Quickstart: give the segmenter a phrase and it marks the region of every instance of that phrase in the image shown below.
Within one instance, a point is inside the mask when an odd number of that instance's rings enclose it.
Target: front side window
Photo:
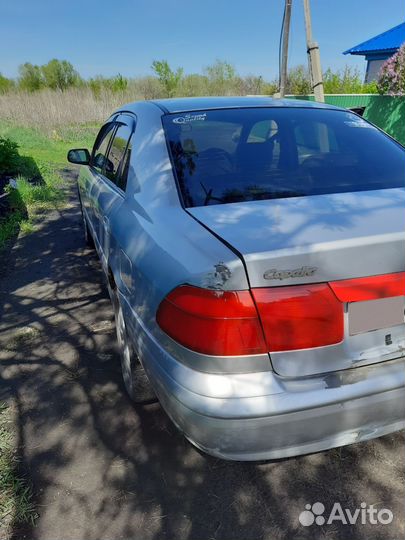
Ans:
[[[101,174],[105,174],[105,171],[112,167],[108,162],[107,154],[109,146],[115,125],[113,122],[107,124],[102,127],[98,136],[95,143],[92,154],[91,164],[95,170]]]
[[[254,200],[308,196],[335,193],[375,190],[399,187],[405,187],[405,149],[363,119],[348,111],[309,108],[285,107],[264,108],[231,109],[199,111],[188,114],[168,114],[163,117],[163,125],[180,190],[186,207]]]

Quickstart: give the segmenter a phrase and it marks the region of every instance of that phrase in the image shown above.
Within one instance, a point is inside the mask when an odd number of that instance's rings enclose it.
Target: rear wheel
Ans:
[[[78,194],[80,205],[81,214],[83,227],[84,241],[86,246],[91,248],[95,248],[94,241],[89,230],[88,224],[84,214],[83,207],[79,191]]]
[[[83,223],[84,239],[85,245],[91,248],[95,248],[94,241],[89,230],[89,229],[86,218],[84,217],[83,208],[82,210],[82,217]]]
[[[110,288],[110,293],[114,308],[118,344],[121,360],[122,375],[125,387],[128,394],[132,401],[136,403],[143,403],[155,400],[156,396],[151,386],[146,373],[138,357],[135,352],[132,344],[129,338],[122,309],[116,292]]]

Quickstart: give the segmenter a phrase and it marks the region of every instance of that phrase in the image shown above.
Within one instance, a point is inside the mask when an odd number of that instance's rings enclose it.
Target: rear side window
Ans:
[[[131,127],[125,124],[119,124],[111,144],[108,155],[108,166],[104,173],[106,177],[124,191],[125,191],[127,179],[129,163],[131,151],[131,145],[132,125]]]
[[[171,114],[163,116],[163,124],[175,171],[184,202],[187,207],[243,201],[318,195],[323,194],[386,189],[405,186],[405,150],[373,126],[351,112],[324,109],[287,107],[233,109],[192,112],[188,115]]]

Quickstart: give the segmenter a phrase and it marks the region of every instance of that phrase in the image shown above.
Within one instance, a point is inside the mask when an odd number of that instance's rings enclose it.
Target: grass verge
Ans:
[[[9,138],[17,142],[19,146],[20,161],[18,169],[20,174],[17,178],[17,189],[7,188],[10,211],[0,218],[0,251],[14,237],[18,234],[28,234],[36,230],[41,216],[53,207],[63,204],[65,196],[63,186],[63,180],[58,171],[66,165],[66,155],[68,150],[73,147],[86,147],[91,148],[98,130],[96,125],[66,126],[48,133],[35,128],[18,126],[11,123],[2,121],[0,125],[0,136]]]
[[[12,417],[10,410],[5,404],[0,403],[0,539],[5,540],[10,538],[14,527],[26,524],[34,524],[37,517],[36,511],[32,501],[32,493],[31,488],[27,481],[18,474],[18,458],[15,450]]]
[[[90,148],[93,146],[95,138],[100,126],[89,124],[85,124],[78,126],[66,126],[53,129],[46,132],[36,128],[15,125],[9,122],[0,121],[0,136],[12,139],[18,143],[19,149],[21,155],[33,159],[38,162],[47,163],[57,166],[65,166],[67,151],[73,147],[85,147]]]
[[[6,190],[8,193],[8,202],[10,210],[7,214],[0,219],[0,250],[4,247],[11,238],[19,233],[24,234],[28,234],[35,231],[39,217],[53,207],[63,202],[65,196],[63,189],[63,180],[58,173],[56,168],[48,164],[36,164],[41,178],[41,182],[34,184],[30,183],[29,177],[19,176],[16,181],[17,185],[16,189],[7,186]]]

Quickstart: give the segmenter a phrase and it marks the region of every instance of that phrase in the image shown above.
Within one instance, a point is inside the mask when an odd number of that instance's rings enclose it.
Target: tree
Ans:
[[[221,82],[225,82],[230,81],[236,77],[236,71],[233,65],[225,61],[217,59],[214,64],[205,68],[205,72],[208,78],[212,81]]]
[[[329,67],[323,75],[324,89],[326,94],[348,94],[371,93],[376,93],[376,84],[372,83],[364,84],[358,69],[347,66],[341,70],[333,73]]]
[[[377,85],[378,87],[378,91],[382,94],[405,96],[405,43],[400,48],[397,53],[396,53],[384,63],[381,69]]]
[[[3,94],[11,90],[15,87],[15,81],[4,76],[0,73],[0,94]]]
[[[183,76],[183,69],[179,68],[175,71],[172,70],[166,60],[154,60],[152,64],[152,69],[155,73],[162,85],[165,91],[167,97],[172,97],[174,96],[179,83]]]
[[[21,89],[29,91],[35,91],[41,89],[44,85],[44,81],[41,69],[38,65],[34,65],[28,62],[27,62],[19,66],[19,85]]]
[[[311,83],[308,70],[304,65],[300,65],[290,69],[287,76],[286,93],[294,95],[307,95],[312,93]]]
[[[214,64],[211,65],[204,68],[204,73],[208,79],[209,91],[210,95],[231,95],[234,93],[239,93],[237,89],[238,83],[240,82],[235,69],[233,65],[225,61],[217,59]]]
[[[46,64],[41,67],[43,78],[46,86],[52,89],[64,90],[71,86],[76,85],[80,80],[80,76],[71,63],[65,60],[52,59]]]

